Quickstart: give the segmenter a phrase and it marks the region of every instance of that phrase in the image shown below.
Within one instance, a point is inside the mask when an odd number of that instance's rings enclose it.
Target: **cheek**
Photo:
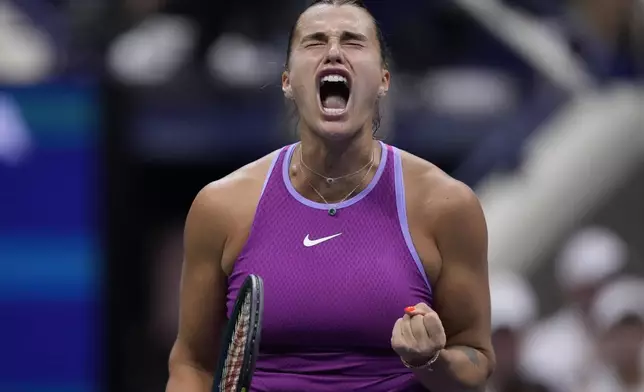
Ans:
[[[370,95],[373,95],[376,99],[382,80],[382,68],[373,64],[373,60],[371,62],[359,65],[361,66],[356,65],[356,70],[357,78],[359,82],[357,87],[359,87],[360,91]]]
[[[315,90],[316,86],[315,87],[314,69],[302,64],[298,64],[297,68],[293,67],[290,73],[290,83],[293,93],[295,97],[303,97],[308,94]]]
[[[293,74],[290,81],[293,96],[296,101],[301,101],[306,95],[310,88],[305,84],[304,79],[300,77],[300,74]]]

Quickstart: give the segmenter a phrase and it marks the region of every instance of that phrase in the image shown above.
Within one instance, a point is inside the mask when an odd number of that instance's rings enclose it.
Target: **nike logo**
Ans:
[[[307,235],[304,239],[302,244],[306,247],[311,247],[320,244],[336,237],[340,236],[343,233],[339,233],[333,235],[313,240],[310,239],[308,233]]]

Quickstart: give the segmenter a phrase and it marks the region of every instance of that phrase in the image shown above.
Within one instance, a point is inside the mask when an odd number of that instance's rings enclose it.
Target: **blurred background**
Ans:
[[[176,332],[183,221],[194,196],[202,186],[294,139],[294,127],[284,105],[280,83],[290,27],[307,2],[303,0],[249,0],[237,3],[197,0],[0,0],[0,310],[3,354],[0,358],[0,392],[161,391],[167,378],[167,357]],[[644,0],[417,0],[402,2],[366,1],[380,23],[393,53],[391,94],[383,104],[380,138],[429,160],[475,189],[484,206],[489,226],[494,338],[499,366],[490,384],[490,392],[552,391],[644,392],[644,105]]]

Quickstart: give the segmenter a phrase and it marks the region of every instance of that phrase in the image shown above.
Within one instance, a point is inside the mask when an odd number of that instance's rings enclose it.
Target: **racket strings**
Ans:
[[[251,300],[249,292],[245,297],[239,314],[236,321],[231,341],[228,347],[228,353],[224,364],[220,386],[220,391],[234,391],[240,378],[244,360],[244,352],[250,329]]]

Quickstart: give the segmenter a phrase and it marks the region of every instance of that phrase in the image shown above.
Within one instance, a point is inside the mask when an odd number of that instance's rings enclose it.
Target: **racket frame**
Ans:
[[[214,379],[212,392],[244,392],[249,390],[257,359],[259,352],[264,300],[263,280],[257,275],[251,274],[246,277],[239,290],[237,295],[231,316],[227,324],[223,337],[217,369]],[[228,351],[235,329],[237,318],[241,312],[246,294],[250,294],[250,315],[248,337],[244,345],[243,356],[243,360],[238,382],[234,390],[230,391],[222,391],[219,389],[223,374],[224,365],[227,359]]]

